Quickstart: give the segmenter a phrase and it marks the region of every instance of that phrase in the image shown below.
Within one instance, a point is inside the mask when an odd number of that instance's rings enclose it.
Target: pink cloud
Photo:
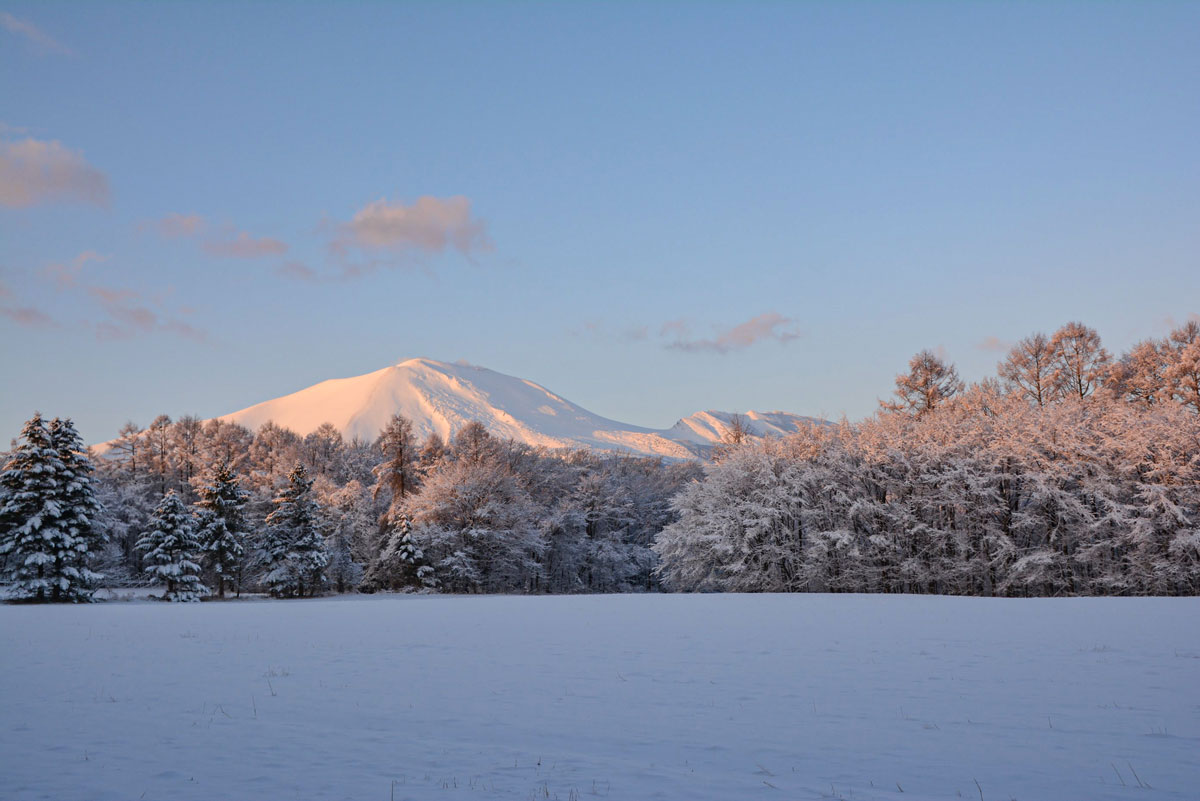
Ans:
[[[134,302],[138,298],[138,294],[135,290],[125,289],[109,288],[97,286],[88,287],[88,293],[98,300],[103,305],[110,305]]]
[[[91,250],[87,250],[79,254],[67,263],[49,263],[44,269],[44,273],[53,279],[59,289],[68,289],[75,286],[84,267],[89,261],[104,262],[108,257]]]
[[[88,293],[97,300],[111,319],[98,323],[95,328],[97,339],[104,341],[131,339],[137,335],[164,332],[199,341],[206,341],[208,337],[205,332],[186,322],[153,310],[141,302],[141,295],[135,290],[94,286],[88,288]]]
[[[632,341],[646,341],[649,337],[649,326],[642,325],[626,329],[623,335],[624,339]]]
[[[42,52],[68,56],[75,56],[74,51],[70,48],[52,37],[30,22],[18,18],[7,12],[0,12],[0,26],[12,33],[22,37],[36,48]]]
[[[203,250],[210,255],[222,258],[235,258],[250,259],[268,256],[285,254],[289,249],[287,244],[279,240],[268,237],[255,238],[246,232],[240,232],[235,238],[227,240],[215,240],[204,243]]]
[[[42,141],[28,138],[20,141],[0,143],[0,205],[11,207],[26,207],[40,203],[58,201],[76,201],[106,206],[110,198],[108,180],[106,176],[87,163],[80,152],[70,150],[57,141]]]
[[[692,352],[704,352],[727,353],[731,351],[743,349],[762,341],[774,341],[784,344],[799,338],[796,322],[775,312],[767,312],[719,333],[711,339],[688,339],[684,333],[675,341],[667,344],[667,348]],[[668,330],[664,325],[664,334]]]
[[[57,324],[47,313],[31,307],[0,307],[0,314],[23,326],[30,327],[51,327]]]
[[[294,261],[289,261],[279,266],[275,271],[278,275],[296,280],[309,281],[315,281],[318,277],[317,273],[311,268],[302,262]]]
[[[369,204],[355,214],[351,221],[342,226],[344,238],[338,245],[350,244],[364,248],[382,248],[405,251],[414,250],[429,253],[440,253],[451,247],[466,256],[492,249],[484,221],[472,217],[470,200],[461,196],[442,198],[421,195],[413,204],[407,206],[382,199]]]
[[[681,338],[686,338],[690,333],[690,326],[684,318],[679,318],[663,323],[659,332],[661,336],[673,334]]]
[[[975,348],[983,351],[1002,352],[1006,352],[1012,347],[1013,343],[999,338],[995,336],[989,335],[975,344]]]
[[[141,228],[155,231],[162,237],[170,239],[183,238],[195,236],[202,232],[206,226],[205,218],[197,214],[187,214],[171,213],[161,219],[141,224]]]

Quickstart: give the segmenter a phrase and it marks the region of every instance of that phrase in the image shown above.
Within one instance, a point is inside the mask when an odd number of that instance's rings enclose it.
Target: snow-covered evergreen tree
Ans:
[[[103,576],[88,570],[87,566],[101,551],[106,541],[105,533],[97,523],[103,509],[97,498],[93,478],[94,468],[88,456],[87,447],[70,419],[54,418],[49,425],[50,439],[62,465],[59,483],[61,522],[79,557],[74,567],[79,571],[86,588],[92,588]]]
[[[64,602],[90,601],[98,575],[87,567],[92,551],[104,541],[94,521],[100,509],[91,485],[91,467],[77,433],[69,420],[53,420],[48,427],[39,413],[24,425],[19,442],[0,474],[0,553],[4,558],[14,597],[22,600]]]
[[[365,581],[367,589],[399,589],[417,583],[418,571],[423,563],[424,553],[414,542],[410,515],[397,510],[390,516],[387,537],[379,555],[367,576]]]
[[[287,484],[274,501],[275,508],[266,519],[267,529],[265,547],[266,574],[263,579],[272,594],[278,597],[300,597],[314,595],[322,589],[325,582],[325,572],[329,559],[320,525],[318,504],[311,496],[312,482],[302,464],[297,464],[290,474]]]
[[[200,543],[196,535],[195,523],[189,509],[172,489],[168,491],[153,514],[150,529],[144,533],[137,543],[139,550],[145,552],[146,572],[166,583],[165,600],[184,602],[198,601],[210,591],[201,582]]]
[[[240,596],[240,577],[245,555],[244,541],[245,529],[243,511],[249,495],[240,488],[238,477],[227,462],[222,462],[214,469],[210,481],[201,488],[198,502],[198,536],[209,569],[216,580],[218,597],[225,598],[226,583],[232,583]]]

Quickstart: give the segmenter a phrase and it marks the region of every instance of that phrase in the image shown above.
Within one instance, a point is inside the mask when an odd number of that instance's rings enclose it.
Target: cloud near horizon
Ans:
[[[21,208],[45,202],[72,201],[108,206],[110,199],[109,181],[104,174],[87,163],[80,151],[70,150],[56,140],[46,141],[27,138],[19,141],[0,143],[0,205]]]
[[[994,352],[1006,352],[1012,347],[1013,343],[999,338],[993,335],[989,335],[975,344],[975,348],[979,350]]]
[[[16,17],[9,12],[0,12],[0,26],[11,33],[23,38],[41,52],[69,56],[77,55],[70,47],[52,37],[30,22]]]
[[[677,338],[664,346],[669,349],[691,352],[710,352],[722,354],[746,348],[763,341],[773,341],[784,344],[800,338],[797,321],[774,312],[766,312],[718,333],[712,338],[693,339],[689,337],[689,328],[684,320],[676,320],[663,324],[661,334],[675,333]]]
[[[471,201],[462,195],[443,198],[422,195],[413,204],[391,203],[383,199],[370,203],[356,213],[350,221],[341,226],[342,237],[334,243],[335,247],[353,245],[362,248],[377,248],[404,251],[416,250],[426,253],[440,253],[452,248],[468,258],[478,252],[490,251],[492,247],[482,220],[471,216]]]

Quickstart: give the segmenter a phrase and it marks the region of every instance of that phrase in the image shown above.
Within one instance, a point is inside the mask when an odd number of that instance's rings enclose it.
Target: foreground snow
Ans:
[[[576,597],[383,597],[190,605],[113,603],[82,607],[0,606],[0,797],[7,799],[418,799],[431,798],[792,799],[1195,799],[1200,778],[1200,598],[1006,600],[899,596],[652,595]]]

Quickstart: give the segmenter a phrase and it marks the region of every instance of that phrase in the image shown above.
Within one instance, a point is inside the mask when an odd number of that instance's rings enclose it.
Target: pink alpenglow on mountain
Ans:
[[[264,402],[219,418],[254,429],[270,421],[304,436],[328,421],[348,439],[374,440],[395,413],[408,417],[420,437],[436,432],[445,439],[470,421],[481,421],[492,434],[536,446],[590,448],[672,458],[689,458],[706,453],[727,434],[733,413],[703,410],[663,430],[635,426],[601,417],[559,396],[536,383],[472,365],[452,364],[426,359],[410,359],[377,371],[354,377],[325,381],[287,396]],[[781,436],[824,421],[781,412],[750,412],[744,415],[747,432],[753,436]]]

